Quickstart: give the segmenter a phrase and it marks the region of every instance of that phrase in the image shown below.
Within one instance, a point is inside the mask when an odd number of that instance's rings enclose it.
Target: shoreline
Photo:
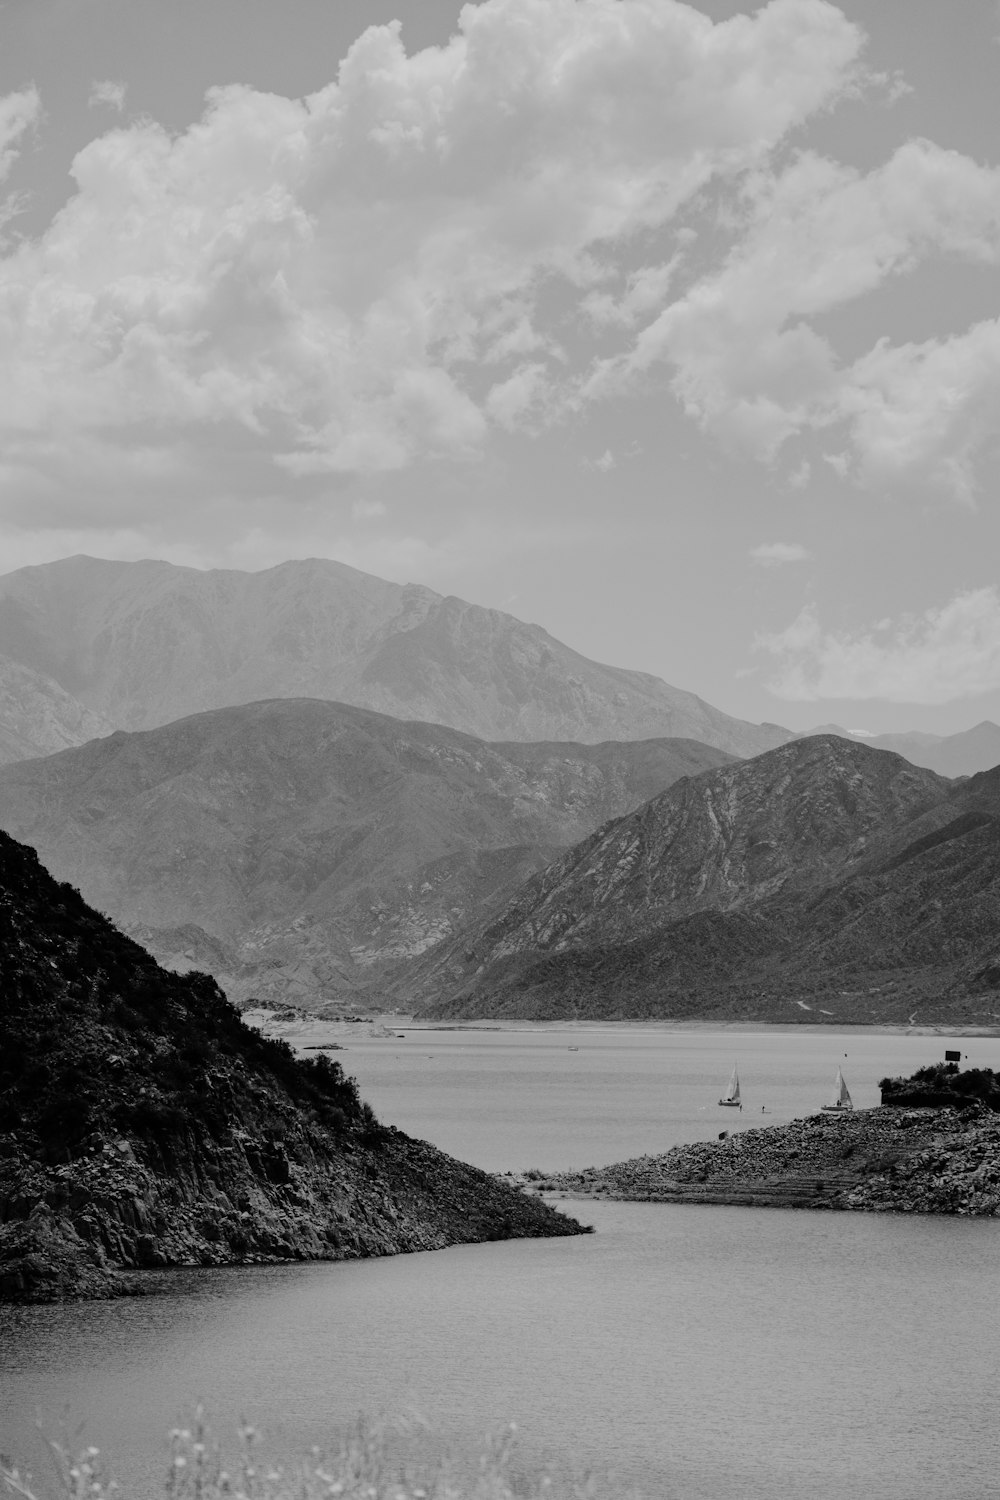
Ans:
[[[642,1157],[576,1172],[507,1174],[504,1179],[546,1199],[601,1199],[607,1201],[683,1203],[1000,1217],[1000,1117],[980,1104],[961,1109],[905,1108],[882,1105],[841,1115],[821,1114],[732,1134],[724,1131],[717,1140],[678,1146],[661,1155]]]
[[[488,1020],[461,1022],[422,1022],[420,1018],[389,1013],[379,1015],[364,1023],[324,1020],[303,1009],[295,1018],[277,1016],[270,1021],[255,1009],[250,1020],[244,1011],[243,1021],[266,1034],[288,1040],[300,1033],[314,1041],[321,1035],[337,1041],[390,1042],[405,1039],[405,1035],[442,1034],[630,1034],[765,1034],[788,1035],[811,1034],[827,1037],[840,1035],[939,1037],[1000,1039],[1000,1027],[873,1023],[770,1022],[650,1019],[646,1020],[596,1020],[564,1021]]]

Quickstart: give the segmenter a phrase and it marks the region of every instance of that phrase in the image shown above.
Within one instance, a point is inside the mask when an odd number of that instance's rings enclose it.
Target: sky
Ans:
[[[716,0],[282,0],[0,0],[0,572],[73,554],[255,569],[303,556],[333,557],[381,577],[414,582],[534,621],[588,657],[655,674],[741,717],[801,730],[831,722],[876,733],[912,728],[946,735],[1000,715],[1000,10],[997,0],[773,0],[760,7]]]

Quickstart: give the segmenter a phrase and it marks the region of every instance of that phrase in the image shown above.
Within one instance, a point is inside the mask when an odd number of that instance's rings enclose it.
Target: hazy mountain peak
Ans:
[[[324,558],[289,561],[258,573],[229,570],[200,571],[163,562],[112,562],[80,556],[0,576],[0,647],[13,660],[48,677],[106,722],[128,729],[147,728],[204,710],[277,697],[310,697],[351,703],[391,715],[449,725],[488,740],[562,740],[584,742],[669,736],[693,738],[738,755],[754,754],[789,737],[780,727],[749,725],[654,677],[590,661],[539,627],[415,584],[398,585]]]

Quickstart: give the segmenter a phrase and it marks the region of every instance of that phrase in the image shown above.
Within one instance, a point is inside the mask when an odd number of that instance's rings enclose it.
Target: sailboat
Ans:
[[[720,1106],[741,1107],[740,1086],[737,1066],[734,1062],[734,1067],[724,1096],[718,1100]]]
[[[830,1112],[841,1112],[853,1110],[853,1105],[850,1094],[843,1076],[842,1069],[838,1066],[832,1097],[830,1102],[821,1106],[822,1110]]]

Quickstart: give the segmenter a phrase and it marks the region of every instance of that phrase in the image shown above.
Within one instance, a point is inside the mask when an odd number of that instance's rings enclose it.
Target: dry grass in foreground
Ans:
[[[386,1425],[362,1421],[328,1453],[315,1449],[292,1466],[271,1464],[261,1453],[257,1431],[246,1424],[240,1429],[240,1450],[236,1463],[227,1467],[199,1412],[190,1427],[171,1432],[171,1454],[162,1487],[163,1500],[489,1500],[640,1500],[634,1491],[590,1477],[559,1479],[546,1472],[525,1475],[513,1462],[516,1434],[514,1426],[487,1440],[476,1464],[458,1464],[448,1458],[409,1460],[406,1449],[419,1447],[420,1425],[402,1422]],[[153,1496],[129,1494],[107,1475],[100,1451],[90,1447],[74,1458],[63,1444],[48,1440],[53,1462],[53,1477],[44,1484],[0,1463],[0,1496],[32,1500],[153,1500]]]

